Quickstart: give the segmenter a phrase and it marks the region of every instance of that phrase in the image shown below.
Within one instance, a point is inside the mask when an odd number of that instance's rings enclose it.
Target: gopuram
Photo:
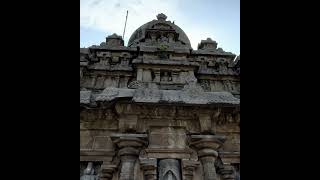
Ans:
[[[227,52],[217,46],[217,42],[209,38],[200,42],[196,51],[192,49],[189,39],[182,29],[172,22],[166,20],[166,15],[160,13],[157,18],[139,27],[131,36],[126,47],[121,36],[114,34],[106,38],[106,41],[97,46],[92,46],[88,48],[80,48],[80,180],[236,180],[240,179],[240,56]]]

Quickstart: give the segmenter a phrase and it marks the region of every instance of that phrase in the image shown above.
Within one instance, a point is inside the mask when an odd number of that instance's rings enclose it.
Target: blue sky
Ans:
[[[174,21],[176,25],[183,29],[189,38],[193,49],[197,49],[197,45],[200,41],[210,37],[218,42],[218,46],[222,48],[226,51],[240,55],[240,0],[80,0],[80,47],[86,47],[99,44],[104,41],[106,36],[116,33],[122,35],[124,26],[126,11],[129,10],[128,20],[125,37],[125,45],[127,45],[128,40],[133,32],[142,25],[156,18],[156,14],[163,13],[168,16],[167,20]]]

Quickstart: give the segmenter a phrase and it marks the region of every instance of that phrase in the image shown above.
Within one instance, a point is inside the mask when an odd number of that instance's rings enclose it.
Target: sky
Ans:
[[[210,38],[218,42],[218,47],[223,48],[226,52],[231,52],[237,55],[240,55],[240,0],[80,0],[80,47],[88,47],[92,45],[98,45],[102,42],[104,42],[106,37],[115,33],[122,36],[124,28],[126,13],[127,9],[129,11],[124,41],[126,46],[132,33],[142,25],[157,18],[157,14],[164,13],[169,21],[175,21],[175,24],[185,31],[190,41],[192,48],[196,50],[198,44],[202,40]]]

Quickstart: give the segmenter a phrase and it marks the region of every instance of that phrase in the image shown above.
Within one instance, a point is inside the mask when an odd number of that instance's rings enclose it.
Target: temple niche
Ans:
[[[131,36],[126,47],[121,36],[114,34],[109,36],[99,45],[94,45],[88,48],[80,48],[80,180],[233,180],[240,179],[240,57],[219,48],[218,43],[210,38],[200,41],[197,50],[192,49],[189,38],[180,27],[168,20],[166,15],[160,13],[157,18],[139,27]]]

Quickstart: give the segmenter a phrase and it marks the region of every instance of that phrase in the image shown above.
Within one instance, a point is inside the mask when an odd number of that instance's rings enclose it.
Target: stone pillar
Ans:
[[[91,78],[91,83],[90,86],[89,84],[90,88],[94,88],[96,83],[96,79],[97,77],[93,75],[89,77]]]
[[[127,89],[128,88],[127,85],[128,87],[128,82],[130,77],[126,76],[124,76],[123,82],[123,86],[120,88],[124,88]]]
[[[157,159],[153,158],[148,158],[150,159],[140,159],[140,166],[143,171],[143,172],[145,179],[146,180],[157,180]]]
[[[116,171],[117,167],[118,166],[114,165],[109,164],[107,165],[103,165],[101,166],[101,170],[99,176],[99,180],[112,180],[113,174]]]
[[[154,74],[155,76],[153,80],[153,82],[160,82],[160,69],[156,68],[157,69],[153,69]]]
[[[143,77],[143,69],[139,68],[137,71],[137,81],[142,81]]]
[[[111,136],[112,141],[115,143],[119,150],[118,155],[120,158],[121,163],[120,164],[120,175],[119,180],[133,180],[134,176],[134,166],[139,156],[141,150],[147,143],[145,139],[147,138],[147,135],[143,134],[115,134]]]
[[[222,170],[221,171],[221,175],[222,173],[223,180],[235,180],[235,170],[233,166],[229,164],[227,165],[228,164],[224,164],[224,166]]]
[[[198,161],[190,160],[182,160],[182,170],[183,180],[193,180],[194,172],[197,167],[200,163]]]
[[[198,156],[203,166],[204,180],[218,180],[217,175],[215,167],[215,161],[218,156],[218,152],[217,151],[221,146],[223,144],[224,138],[225,137],[213,135],[191,135],[191,141],[190,146],[197,150]]]
[[[172,82],[175,83],[180,83],[180,77],[179,79],[180,70],[178,69],[174,69],[172,72]]]
[[[115,86],[113,87],[119,88],[120,81],[120,77],[118,74],[115,78],[115,83],[114,81],[115,85],[114,83]]]
[[[142,81],[145,82],[151,82],[152,80],[151,70],[149,69],[144,69],[143,74]]]

